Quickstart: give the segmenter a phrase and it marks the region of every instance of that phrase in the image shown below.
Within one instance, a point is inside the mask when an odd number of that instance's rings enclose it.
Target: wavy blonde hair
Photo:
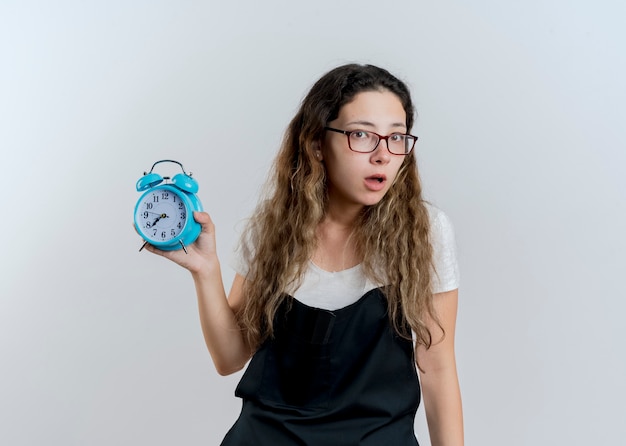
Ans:
[[[249,221],[243,240],[242,253],[249,268],[244,285],[244,303],[237,316],[249,344],[254,348],[273,335],[275,313],[285,298],[285,290],[297,288],[316,245],[316,228],[324,217],[328,198],[325,168],[315,157],[315,150],[320,147],[326,125],[338,117],[340,108],[352,100],[359,92],[387,90],[398,96],[406,113],[407,129],[411,129],[414,119],[414,111],[409,91],[404,83],[385,70],[371,65],[348,64],[331,70],[315,83],[288,127],[271,173],[270,188]],[[430,347],[433,341],[426,320],[437,319],[433,309],[431,285],[432,256],[428,213],[422,195],[415,157],[413,152],[406,156],[391,188],[379,203],[364,208],[354,228],[354,237],[364,272],[375,283],[389,284],[382,288],[388,303],[389,316],[394,329],[401,336],[411,340],[413,331],[417,343]]]

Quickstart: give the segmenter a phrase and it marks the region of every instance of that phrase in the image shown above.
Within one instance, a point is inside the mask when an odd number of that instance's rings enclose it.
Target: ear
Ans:
[[[319,141],[317,141],[313,143],[313,148],[315,156],[318,161],[322,161],[323,160],[323,156],[321,148],[321,145]]]

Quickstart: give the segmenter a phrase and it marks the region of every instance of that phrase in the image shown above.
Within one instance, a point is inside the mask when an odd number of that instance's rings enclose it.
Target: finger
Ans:
[[[143,249],[154,254],[160,255],[163,256],[165,255],[165,251],[163,251],[148,243],[146,243]]]
[[[177,250],[173,251],[167,251],[161,250],[153,246],[154,245],[147,244],[145,248],[149,252],[160,256],[164,258],[172,261],[178,264],[180,264],[179,254],[178,254]]]
[[[193,214],[195,221],[201,224],[210,223],[212,223],[212,219],[210,217],[208,213],[204,212],[194,211]]]
[[[195,211],[193,215],[195,220],[202,226],[202,232],[207,233],[214,233],[214,226],[213,222],[208,213],[204,212],[199,212]]]

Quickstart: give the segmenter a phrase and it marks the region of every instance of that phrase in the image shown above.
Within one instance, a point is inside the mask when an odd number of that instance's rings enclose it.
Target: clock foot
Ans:
[[[140,253],[145,247],[148,243],[146,240],[142,245],[140,249],[139,250]]]
[[[184,244],[182,240],[179,240],[179,242],[182,248],[187,255],[188,253]]]

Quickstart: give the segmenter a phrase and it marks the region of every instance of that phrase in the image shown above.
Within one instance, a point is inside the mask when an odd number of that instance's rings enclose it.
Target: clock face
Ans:
[[[148,192],[142,196],[136,207],[135,221],[139,230],[148,241],[159,243],[166,243],[179,236],[185,227],[188,216],[187,206],[179,194],[170,189],[157,189]]]

